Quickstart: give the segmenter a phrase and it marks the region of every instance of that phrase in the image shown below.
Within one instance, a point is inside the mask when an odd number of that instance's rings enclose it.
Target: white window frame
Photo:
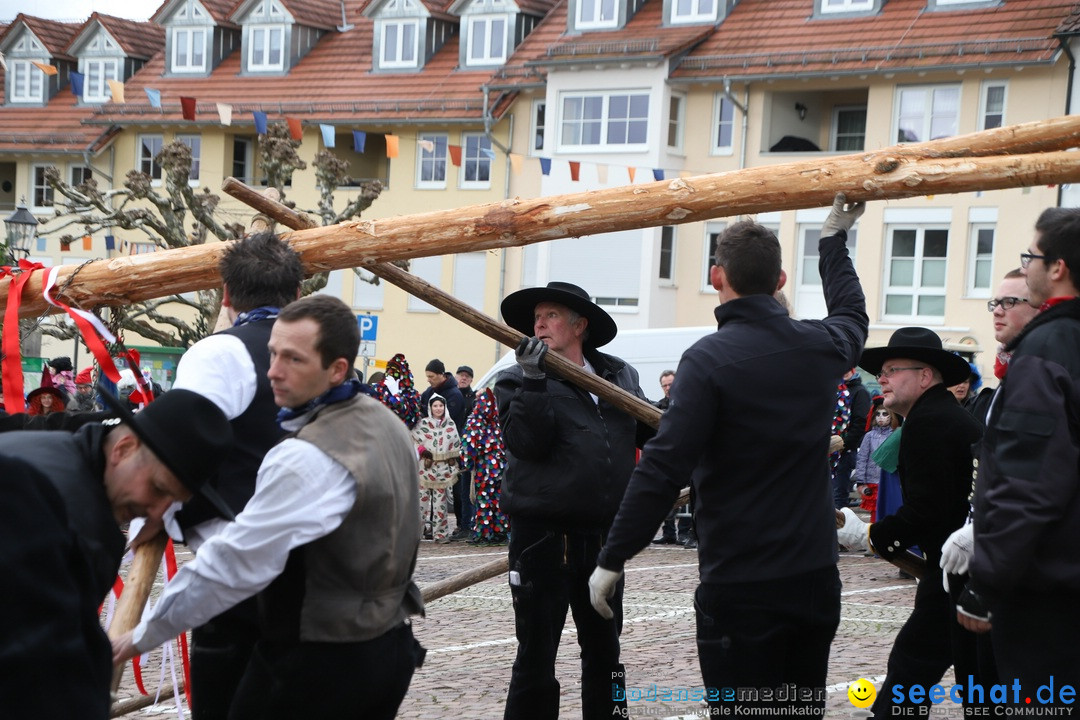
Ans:
[[[506,15],[471,15],[468,20],[468,46],[466,54],[466,66],[482,66],[500,64],[505,63],[507,52],[507,34],[511,25]],[[497,47],[492,47],[491,30],[499,22],[502,26],[502,38]],[[482,28],[483,37],[478,45],[478,28]],[[480,55],[476,54],[479,49]]]
[[[55,190],[45,181],[44,174],[45,170],[51,166],[48,164],[32,164],[30,170],[30,208],[32,212],[51,212],[55,203]]]
[[[91,179],[93,176],[93,171],[91,167],[81,164],[70,164],[68,167],[68,181],[72,188],[76,187],[85,180],[88,174]]]
[[[262,25],[252,26],[249,31],[249,44],[247,60],[247,71],[279,71],[284,69],[285,61],[285,45],[286,27],[282,24]],[[278,52],[279,56],[276,62],[270,61],[271,49],[271,43],[273,36],[277,35],[279,42]],[[260,33],[263,38],[263,46],[259,48],[256,42],[256,38]]]
[[[160,164],[153,159],[160,152],[164,145],[163,136],[160,134],[141,134],[136,137],[137,148],[136,149],[136,155],[139,171],[146,172],[150,176],[153,186],[160,186],[163,178],[163,170]],[[149,157],[144,153],[146,140],[154,141],[155,138],[157,142],[157,150],[150,153]],[[146,165],[149,165],[150,171],[146,171]]]
[[[559,140],[558,144],[560,151],[594,151],[606,148],[621,150],[648,150],[649,126],[649,109],[650,95],[647,90],[629,89],[615,92],[579,91],[561,93],[560,98]],[[612,143],[609,138],[612,123],[626,121],[628,137],[631,124],[636,125],[644,121],[644,142],[636,143]],[[598,143],[563,142],[568,128],[568,123],[579,123],[583,129],[586,124],[599,123]],[[568,118],[568,102],[581,99],[584,112],[586,102],[600,100],[600,117],[588,119],[582,111],[581,118]],[[627,98],[627,117],[614,118],[610,115],[612,101],[616,98]],[[633,116],[631,108],[634,99],[645,98],[646,108],[644,116]],[[584,132],[580,132],[578,140],[584,139]]]
[[[668,109],[667,134],[667,147],[676,150],[682,150],[683,145],[687,99],[685,95],[678,93],[672,93],[669,98]]]
[[[207,29],[203,27],[176,27],[171,29],[172,37],[171,69],[173,73],[198,73],[205,72],[207,67],[207,54],[206,41]],[[181,43],[187,55],[187,62],[181,66],[178,60]],[[194,63],[195,49],[198,48],[202,58],[199,64]],[[197,34],[200,38],[197,43],[195,39]]]
[[[191,186],[198,186],[200,182],[201,166],[201,135],[197,134],[176,134],[175,140],[183,143],[191,149],[192,158],[188,184]]]
[[[120,60],[115,58],[84,58],[81,62],[81,69],[84,76],[83,101],[89,103],[108,102],[111,98],[111,90],[108,80],[119,80],[119,74]],[[97,83],[94,82],[92,70],[92,66],[98,66]]]
[[[437,287],[441,285],[443,261],[442,256],[427,256],[410,260],[409,272]],[[430,313],[437,313],[439,309],[409,293],[407,303],[407,312]]]
[[[352,280],[353,285],[352,298],[352,307],[359,309],[372,310],[383,310],[385,301],[384,296],[385,282],[380,282],[376,285],[366,281],[375,277],[373,274],[363,268],[355,268],[355,274]]]
[[[657,269],[657,276],[660,286],[671,287],[675,286],[676,271],[678,227],[673,225],[666,225],[660,227],[660,236],[659,255]],[[664,256],[668,255],[668,276],[663,274]],[[668,245],[666,250],[664,244]]]
[[[546,139],[545,135],[547,126],[546,119],[546,100],[534,100],[532,105],[531,122],[530,146],[529,155],[533,156],[537,156],[543,153]]]
[[[39,103],[44,101],[45,78],[48,77],[33,62],[47,63],[46,59],[8,59],[7,83],[11,86],[10,97],[12,103]]]
[[[447,185],[447,178],[449,162],[448,135],[444,133],[424,133],[419,136],[417,140],[433,142],[434,147],[431,152],[417,145],[417,156],[416,189],[445,189]],[[438,169],[441,165],[442,171],[442,179],[437,179]],[[431,167],[430,178],[425,179],[426,169]]]
[[[489,189],[491,185],[492,162],[490,157],[483,152],[484,148],[491,151],[491,140],[485,133],[462,133],[462,165],[460,169],[459,186],[463,189]],[[480,176],[482,167],[486,167],[487,180],[469,179],[470,169],[470,163],[475,166],[475,175]]]
[[[452,294],[461,301],[479,311],[483,313],[486,284],[486,274],[487,256],[485,252],[468,252],[455,255],[454,260],[452,286]]]
[[[992,294],[994,273],[993,268],[993,255],[997,240],[996,222],[985,222],[983,223],[971,223],[969,231],[968,266],[966,274],[966,296],[974,298],[989,298]],[[980,234],[986,231],[990,231],[990,253],[979,253],[979,246]],[[985,267],[985,285],[978,285],[979,267]]]
[[[833,152],[861,152],[865,149],[866,135],[866,127],[867,105],[862,104],[860,105],[843,105],[834,107],[832,115],[832,124],[830,132],[830,147]],[[862,147],[858,149],[838,149],[839,137],[839,121],[841,113],[860,110],[863,112],[864,122],[862,137]]]
[[[254,154],[255,142],[253,138],[248,136],[231,136],[232,151],[233,155],[232,164],[232,174],[239,179],[248,184],[252,185],[256,183],[255,152]],[[237,158],[236,157],[236,145],[239,141],[244,144],[244,156],[242,160],[245,170],[243,177],[236,173]]]
[[[874,0],[820,0],[820,14],[858,12],[872,10],[874,7]]]
[[[583,29],[615,28],[618,22],[618,0],[577,0],[576,28]],[[610,5],[611,17],[604,17],[605,4]],[[589,17],[585,17],[586,5],[590,3],[592,12]]]
[[[723,93],[716,93],[714,101],[712,131],[712,137],[710,141],[710,155],[733,155],[735,123],[735,104]],[[728,127],[729,144],[725,145],[720,144],[720,134],[723,127]]]
[[[979,119],[979,130],[983,130],[1003,127],[1006,123],[1006,116],[1008,101],[1008,80],[987,80],[982,83],[980,94]],[[989,106],[989,94],[991,89],[1002,88],[1002,96],[1000,113],[992,113],[1000,116],[996,124],[988,124],[988,118],[991,114]]]
[[[954,110],[952,117],[952,133],[935,137],[951,137],[957,134],[959,127],[959,116],[962,100],[962,86],[958,83],[919,85],[900,86],[896,88],[893,122],[894,126],[893,137],[897,139],[898,143],[919,142],[934,139],[934,130],[935,120],[944,120],[950,117],[947,113],[934,113],[934,105],[936,94],[940,91],[956,91],[956,100],[953,106]],[[913,140],[900,139],[901,125],[905,118],[900,114],[903,110],[902,99],[905,93],[920,93],[924,93],[923,104],[923,110],[918,137]]]
[[[822,280],[818,269],[820,258],[818,250],[822,225],[827,213],[816,210],[810,211],[799,211],[796,217],[797,224],[796,235],[796,274],[791,300],[798,317],[805,319],[823,319],[828,313],[825,303]],[[847,234],[846,246],[853,264],[857,262],[858,230],[856,225]],[[778,229],[770,227],[778,237]]]
[[[701,292],[706,293],[715,292],[710,280],[710,270],[713,263],[715,245],[713,241],[713,235],[718,239],[720,234],[727,228],[728,224],[725,222],[710,221],[705,224],[703,242],[703,261],[704,275]]]
[[[383,21],[381,36],[380,57],[380,68],[417,68],[419,63],[419,47],[420,25],[418,19]],[[403,39],[407,27],[412,29],[412,40],[410,46],[412,59],[403,59],[405,47]],[[393,33],[396,52],[394,57],[388,57],[388,47],[387,38]]]
[[[883,322],[891,322],[943,324],[946,312],[943,302],[947,301],[948,250],[950,227],[945,223],[897,223],[886,225],[886,248],[882,289],[881,314]],[[912,263],[912,285],[892,285],[893,265],[899,258],[894,257],[894,241],[896,231],[912,231],[916,232],[914,255],[910,258]],[[924,255],[926,231],[944,231],[947,235],[945,256],[928,258]],[[941,273],[943,283],[939,286],[923,286],[923,273],[925,262],[931,260],[944,262],[945,266]],[[888,300],[890,296],[912,296],[912,310],[910,314],[892,313],[888,312]],[[919,301],[923,298],[942,298],[943,306],[942,315],[924,315],[919,313]]]
[[[679,8],[680,0],[671,0],[671,14],[669,20],[671,24],[696,23],[701,22],[715,21],[717,16],[718,0],[687,0],[690,4],[692,9],[689,13],[683,14],[679,14]],[[711,3],[712,6],[711,11],[702,11],[701,6],[706,3]]]

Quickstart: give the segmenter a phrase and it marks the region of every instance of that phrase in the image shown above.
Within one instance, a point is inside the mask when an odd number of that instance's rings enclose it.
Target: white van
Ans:
[[[604,353],[616,356],[631,364],[639,373],[640,385],[646,397],[655,402],[664,396],[659,383],[660,372],[670,369],[675,370],[684,351],[702,337],[716,331],[716,326],[632,330],[620,331],[612,341],[599,350]],[[514,352],[512,348],[498,360],[480,379],[474,386],[477,391],[494,386],[497,374],[514,363]]]

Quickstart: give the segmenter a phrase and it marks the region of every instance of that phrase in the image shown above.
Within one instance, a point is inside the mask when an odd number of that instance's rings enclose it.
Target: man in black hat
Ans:
[[[828,458],[829,428],[834,415],[837,379],[854,365],[865,341],[868,323],[863,293],[846,247],[846,232],[863,212],[862,203],[849,206],[839,194],[821,231],[819,267],[828,314],[823,320],[795,320],[775,297],[786,282],[779,242],[771,230],[749,220],[732,224],[720,236],[709,278],[722,304],[714,311],[719,328],[684,352],[659,431],[644,450],[589,584],[593,606],[600,615],[611,616],[608,599],[627,561],[646,546],[683,486],[692,483],[701,581],[695,595],[698,652],[705,688],[770,688],[798,686],[785,702],[764,697],[708,698],[713,713],[769,710],[780,704],[794,705],[796,714],[823,712],[829,651],[840,617],[840,585]],[[778,402],[762,402],[761,387],[768,386]]]
[[[134,417],[115,397],[102,393],[119,419],[84,425],[75,432],[24,431],[0,436],[0,571],[6,585],[0,608],[8,622],[0,641],[0,706],[5,716],[108,718],[110,705],[109,684],[112,667],[109,642],[98,621],[98,609],[115,580],[126,542],[120,527],[137,517],[159,518],[172,502],[201,494],[223,515],[232,518],[227,506],[205,482],[223,459],[233,438],[227,420],[213,403],[194,393],[182,390],[166,393]]]
[[[895,330],[887,346],[864,350],[859,366],[879,378],[886,407],[905,418],[899,450],[898,467],[904,502],[897,512],[867,526],[847,507],[841,511],[846,519],[837,537],[847,547],[872,550],[889,560],[916,544],[926,557],[925,571],[917,587],[913,612],[898,634],[888,660],[887,675],[872,709],[876,717],[887,717],[897,710],[930,704],[929,697],[912,698],[908,691],[914,684],[927,688],[938,683],[950,665],[954,665],[957,683],[967,686],[970,677],[980,677],[973,643],[954,618],[939,567],[942,544],[963,524],[968,513],[973,469],[972,445],[982,436],[981,424],[961,406],[947,388],[967,378],[971,370],[964,358],[943,349],[939,335],[925,328],[912,327]]]
[[[636,370],[619,358],[596,351],[615,337],[618,328],[610,315],[592,301],[582,288],[565,282],[551,282],[545,287],[523,289],[507,296],[500,307],[505,323],[527,335],[516,349],[517,364],[499,374],[495,387],[500,420],[508,453],[508,466],[502,488],[501,505],[512,525],[509,547],[510,578],[519,647],[513,667],[504,715],[507,720],[558,717],[560,687],[553,668],[568,608],[573,613],[582,660],[581,694],[583,718],[607,718],[626,711],[625,699],[617,699],[616,689],[624,685],[624,669],[619,659],[619,638],[622,622],[622,582],[614,593],[614,618],[601,618],[589,608],[588,579],[635,462],[635,447],[652,432],[623,411],[546,371],[544,359],[551,350],[644,400]]]

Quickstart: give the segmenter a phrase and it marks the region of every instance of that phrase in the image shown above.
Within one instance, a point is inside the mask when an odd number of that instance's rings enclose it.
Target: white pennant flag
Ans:
[[[229,126],[231,125],[232,112],[232,108],[230,104],[222,103],[218,102],[216,105],[222,125]]]

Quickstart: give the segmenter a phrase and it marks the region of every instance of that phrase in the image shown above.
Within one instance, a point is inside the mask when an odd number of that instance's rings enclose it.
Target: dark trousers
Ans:
[[[458,516],[458,528],[472,531],[474,524],[475,509],[470,497],[472,484],[472,472],[463,470],[459,474],[455,487],[455,511]]]
[[[795,576],[759,582],[721,584],[701,583],[695,594],[698,654],[705,688],[730,689],[737,695],[734,699],[709,699],[709,706],[720,713],[731,712],[735,706],[756,708],[807,707],[823,708],[830,646],[840,620],[840,579],[836,566],[831,566]],[[774,691],[772,698],[759,692],[764,689]]]
[[[1027,697],[1032,698],[1032,706],[1076,707],[1075,697],[1072,704],[1061,702],[1060,689],[1067,684],[1080,691],[1080,625],[1075,618],[1080,602],[1080,593],[1061,591],[1042,594],[1021,592],[1009,602],[992,605],[991,633],[998,665],[998,673],[1002,682],[1011,684],[1016,678],[1022,686],[1020,703]],[[1054,689],[1050,693],[1051,676]]]
[[[832,476],[834,499],[834,508],[839,509],[849,506],[850,494],[852,486],[850,478],[856,464],[857,452],[846,450],[842,452]]]
[[[404,623],[370,641],[347,643],[308,642],[293,643],[259,641],[238,690],[229,716],[230,720],[294,720],[298,718],[325,718],[367,720],[393,720],[406,693],[417,662],[418,645],[413,637],[411,625]]]
[[[190,657],[192,714],[193,720],[226,720],[237,687],[246,669],[254,647],[260,635],[258,625],[256,602],[254,596],[192,630],[192,648]]]
[[[896,636],[887,664],[887,674],[872,709],[876,717],[892,716],[894,706],[908,708],[932,705],[928,697],[921,702],[912,702],[907,691],[916,684],[926,688],[939,683],[950,666],[955,665],[956,684],[967,686],[969,676],[980,678],[977,642],[975,638],[956,621],[955,605],[944,590],[939,566],[940,554],[927,555],[926,574],[918,583],[912,613]],[[903,686],[898,698],[894,686]]]
[[[504,715],[505,720],[553,719],[558,717],[560,686],[554,672],[557,652],[568,609],[572,612],[581,653],[582,716],[586,720],[606,720],[626,708],[625,700],[613,700],[614,695],[625,699],[625,670],[619,660],[619,635],[621,631],[623,583],[620,579],[610,605],[616,617],[606,621],[591,607],[588,585],[603,539],[602,533],[572,534],[527,525],[517,518],[511,518],[512,528],[509,543],[511,582],[518,650],[513,666]]]

